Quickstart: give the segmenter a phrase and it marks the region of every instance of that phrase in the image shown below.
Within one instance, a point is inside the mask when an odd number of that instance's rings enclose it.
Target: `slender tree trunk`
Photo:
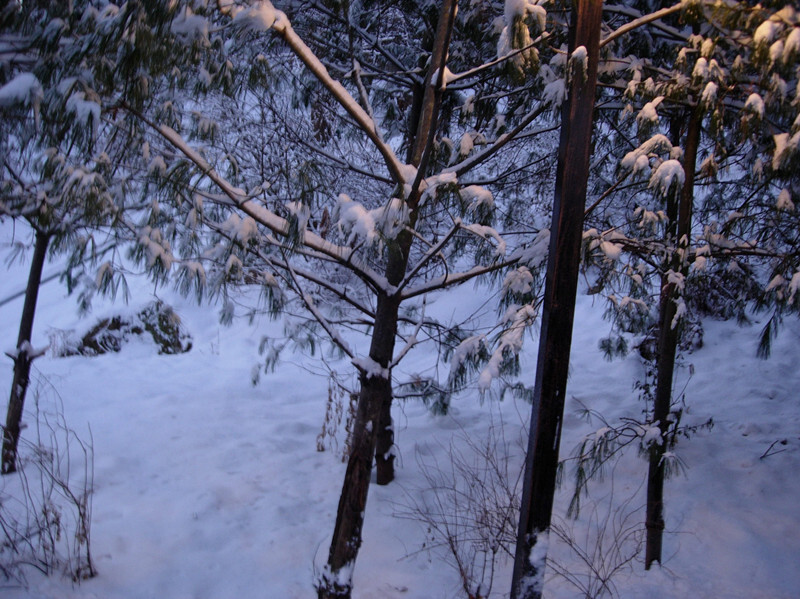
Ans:
[[[352,572],[360,545],[373,457],[377,448],[378,481],[384,485],[394,478],[393,459],[389,453],[393,444],[393,431],[391,425],[391,411],[392,393],[390,368],[394,352],[400,301],[399,295],[379,292],[369,358],[384,369],[385,376],[372,376],[362,373],[360,378],[361,388],[353,430],[353,441],[337,512],[337,517],[327,565],[318,584],[318,599],[350,599],[352,587]],[[408,162],[417,167],[420,174],[424,173],[437,123],[442,90],[431,84],[431,77],[436,68],[443,72],[457,7],[457,0],[443,0],[432,51],[431,62],[415,122],[409,123],[409,130],[413,132],[408,155]],[[415,227],[420,194],[418,190],[406,199],[410,217],[407,227],[388,248],[386,279],[390,286],[397,286],[406,274],[413,237],[409,230]]]
[[[386,376],[372,376],[362,373],[360,379],[361,386],[354,425],[352,443],[338,508],[336,521],[326,569],[319,583],[318,599],[349,599],[352,587],[351,569],[354,565],[361,543],[361,535],[380,418],[382,408],[391,397],[391,387],[390,374],[387,369]],[[390,363],[394,348],[398,309],[398,303],[396,298],[382,294],[378,300],[375,325],[369,354],[371,359],[386,369]]]
[[[535,387],[511,593],[512,599],[541,599],[554,493],[576,297],[582,228],[587,186],[599,48],[602,0],[573,0],[570,30],[570,55],[578,46],[584,46],[587,54],[586,69],[573,69],[568,98],[562,108],[562,119],[556,184]]]
[[[429,160],[429,151],[432,146],[437,126],[441,102],[442,91],[432,79],[433,75],[444,70],[458,3],[457,0],[443,0],[432,44],[430,64],[424,85],[415,91],[411,121],[409,125],[410,140],[407,158],[408,163],[416,166],[421,177],[426,172]],[[394,441],[393,421],[391,415],[392,394],[390,387],[381,406],[378,422],[376,453],[376,480],[379,485],[389,484],[394,478],[394,456],[392,452]],[[387,280],[390,285],[396,286],[401,282],[406,272],[413,237],[406,231],[399,236],[395,247],[391,250],[387,267]],[[416,223],[419,189],[406,199],[410,214],[409,228],[413,228]]]
[[[663,497],[665,466],[663,459],[667,444],[675,362],[680,333],[681,323],[673,323],[677,309],[676,301],[680,295],[679,289],[663,275],[660,302],[659,337],[657,345],[657,378],[654,402],[653,421],[658,424],[661,434],[661,443],[652,443],[649,453],[646,517],[646,535],[645,568],[649,569],[654,561],[661,563],[663,532],[665,525],[663,515]],[[689,246],[693,200],[694,177],[701,127],[701,109],[698,105],[692,112],[689,120],[684,153],[685,180],[676,207],[668,207],[669,225],[668,236],[676,248],[669,262],[669,269],[685,276],[689,269],[684,257]]]
[[[43,268],[50,239],[48,234],[36,231],[34,250],[26,290],[14,362],[14,371],[3,438],[2,455],[2,474],[8,474],[16,471],[17,450],[24,402],[29,382],[31,364],[34,358],[30,353],[30,343],[38,294],[40,288]]]

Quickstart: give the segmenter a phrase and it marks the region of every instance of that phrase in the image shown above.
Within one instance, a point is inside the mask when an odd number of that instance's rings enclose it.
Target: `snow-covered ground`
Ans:
[[[326,379],[310,374],[314,357],[293,354],[254,388],[250,375],[263,334],[280,334],[280,325],[263,320],[219,326],[215,309],[203,308],[164,289],[157,296],[174,305],[195,341],[188,354],[158,356],[153,345],[134,341],[119,353],[97,357],[41,358],[34,363],[34,383],[44,410],[53,406],[58,392],[67,423],[94,446],[92,549],[99,576],[78,585],[57,576],[48,579],[29,571],[27,588],[0,580],[3,598],[102,599],[236,599],[313,597],[313,565],[325,562],[344,467],[336,450],[316,451],[329,397]],[[740,328],[734,323],[707,321],[704,347],[686,358],[677,385],[684,388],[689,412],[684,421],[699,423],[713,417],[714,427],[681,440],[676,450],[688,470],[666,484],[665,566],[645,573],[640,560],[611,579],[620,597],[790,599],[800,596],[800,400],[800,323],[787,321],[768,361],[755,359],[758,326]],[[406,517],[412,505],[432,496],[424,472],[446,471],[451,447],[466,460],[474,459],[467,438],[483,444],[492,430],[509,451],[512,474],[518,472],[529,405],[507,398],[502,402],[480,401],[476,392],[456,399],[448,416],[434,416],[418,401],[395,407],[398,480],[387,487],[371,486],[362,547],[355,570],[355,599],[442,599],[464,596],[446,551],[429,547],[425,526]],[[561,455],[568,455],[583,436],[602,425],[587,424],[576,415],[581,403],[612,420],[640,414],[642,406],[632,385],[642,369],[635,357],[606,363],[596,345],[610,327],[602,318],[603,306],[584,296],[579,299]],[[591,551],[597,544],[586,536],[604,522],[609,497],[614,500],[614,515],[638,526],[643,518],[643,484],[647,464],[631,450],[592,490],[576,523],[563,518],[569,501],[569,483],[558,494],[556,521],[573,530],[577,545]],[[130,307],[97,301],[94,312],[82,319],[57,281],[42,288],[32,345],[47,345],[50,332],[86,329],[102,315],[136,311],[154,298],[151,284],[137,283]],[[0,305],[0,337],[5,351],[14,348],[22,299]],[[587,569],[566,545],[553,541],[550,556],[580,581],[586,582]],[[0,301],[25,287],[26,265],[14,265],[0,277]],[[545,591],[549,597],[561,599],[584,596],[561,576],[551,575]],[[511,565],[505,560],[496,572],[492,597],[507,597]],[[472,287],[439,300],[440,310],[476,299]],[[529,338],[523,358],[528,384],[533,381],[536,343]],[[431,367],[435,356],[423,352],[411,358],[409,369]],[[0,393],[7,394],[11,379],[11,360],[0,371]],[[10,492],[13,477],[2,477],[0,493]],[[601,557],[613,562],[613,545],[607,542]],[[6,244],[12,229],[4,224],[0,242]],[[771,444],[782,439],[770,456],[760,459]]]

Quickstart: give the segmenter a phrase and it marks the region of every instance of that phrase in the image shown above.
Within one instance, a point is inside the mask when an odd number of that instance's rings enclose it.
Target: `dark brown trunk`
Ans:
[[[352,588],[352,570],[359,550],[373,457],[377,449],[378,482],[385,485],[394,478],[393,459],[390,454],[394,439],[391,417],[392,392],[390,367],[393,357],[399,309],[399,296],[379,292],[369,358],[385,370],[386,376],[370,377],[363,371],[360,378],[361,386],[356,417],[353,428],[353,443],[340,498],[335,528],[326,569],[318,583],[318,599],[349,599]],[[409,148],[409,162],[419,168],[420,177],[423,173],[436,127],[441,91],[429,84],[422,91],[423,96],[419,107],[418,122],[409,124],[414,135]],[[433,44],[431,64],[441,69],[445,63],[458,0],[444,0]],[[406,272],[413,236],[407,230],[402,232],[394,242],[389,244],[386,277],[390,286],[398,286]],[[410,215],[409,229],[416,225],[419,191],[406,198]],[[427,81],[432,77],[430,70]]]
[[[418,167],[419,177],[423,176],[427,168],[429,149],[432,145],[437,125],[442,92],[431,81],[433,74],[437,71],[442,71],[445,64],[457,6],[457,0],[446,0],[442,5],[431,52],[431,65],[435,65],[427,74],[425,85],[417,90],[419,97],[414,99],[415,117],[410,126],[413,133],[408,153],[408,162]],[[392,394],[390,387],[380,408],[376,445],[376,482],[380,485],[385,485],[394,480],[394,457],[393,453],[394,437],[393,423],[391,415]],[[399,235],[395,245],[390,250],[386,273],[389,284],[393,286],[399,285],[406,273],[411,245],[413,238],[406,231]],[[419,200],[419,191],[407,198],[410,214],[409,228],[415,227],[417,214],[416,209]],[[396,323],[397,313],[394,317]]]
[[[33,359],[30,353],[30,343],[38,294],[40,288],[43,268],[50,237],[46,233],[36,232],[34,250],[26,290],[14,362],[14,371],[3,438],[1,474],[15,473],[20,429],[25,397],[29,383],[30,370]]]
[[[657,347],[657,376],[653,415],[653,422],[658,424],[661,434],[661,443],[652,443],[649,452],[649,460],[647,494],[645,568],[649,569],[654,561],[661,563],[663,534],[665,526],[663,511],[663,498],[665,467],[663,459],[667,444],[675,362],[680,333],[681,322],[673,323],[677,309],[676,301],[680,294],[674,283],[670,282],[664,273],[660,301],[659,337]],[[687,275],[688,265],[683,257],[688,249],[692,217],[694,174],[699,144],[702,112],[698,105],[691,113],[686,137],[684,157],[685,180],[677,202],[667,208],[670,221],[668,228],[668,243],[674,244],[676,248],[667,265],[667,269]]]
[[[587,186],[597,69],[602,0],[575,0],[572,4],[569,52],[580,46],[587,48],[586,73],[576,72],[572,77],[568,97],[562,108],[562,121],[552,225],[533,404],[511,594],[512,599],[541,599],[547,548],[546,536],[549,532],[556,480],[561,427],[568,371],[580,256],[580,247]]]
[[[351,449],[339,502],[336,521],[326,569],[318,583],[318,599],[348,599],[352,589],[350,570],[354,564],[361,544],[363,523],[382,407],[387,405],[387,396],[391,400],[391,384],[389,372],[386,376],[368,376],[363,372],[360,377],[361,386],[354,425]],[[393,353],[398,310],[397,299],[382,294],[378,300],[375,325],[370,351],[370,358],[384,368],[389,365]]]

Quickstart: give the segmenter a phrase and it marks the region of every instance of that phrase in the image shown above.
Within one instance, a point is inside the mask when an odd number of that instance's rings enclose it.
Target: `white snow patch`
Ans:
[[[275,23],[276,17],[276,12],[271,2],[257,2],[248,8],[237,12],[234,18],[234,24],[238,25],[246,29],[262,32],[268,31]]]
[[[744,110],[750,110],[761,118],[763,118],[764,114],[765,107],[764,102],[762,98],[759,94],[754,92],[749,95],[744,105]]]
[[[503,288],[512,292],[520,294],[529,293],[532,289],[533,276],[528,268],[524,266],[520,266],[507,274],[503,282]]]
[[[662,196],[666,196],[674,189],[678,189],[684,184],[685,174],[683,167],[678,160],[670,159],[661,163],[651,176],[649,187],[659,192]]]
[[[475,185],[471,185],[461,189],[460,194],[463,200],[469,203],[468,210],[473,211],[478,207],[482,205],[489,207],[494,206],[494,199],[491,191],[481,186]]]
[[[560,108],[566,98],[567,93],[564,78],[558,78],[546,84],[543,93],[543,101],[554,108]]]
[[[505,256],[507,249],[507,244],[498,231],[491,227],[478,224],[471,224],[467,225],[463,228],[485,239],[492,238],[498,243],[495,251],[496,256]]]
[[[795,207],[794,203],[791,198],[791,192],[787,189],[782,189],[777,198],[776,205],[776,209],[780,211],[793,212]]]
[[[768,19],[762,23],[755,31],[753,38],[755,45],[759,45],[769,43],[773,41],[778,33],[779,28],[777,23]]]
[[[368,356],[363,358],[356,358],[352,359],[351,363],[364,373],[367,378],[378,378],[389,379],[391,375],[390,369],[382,367],[382,366]]]
[[[706,85],[701,95],[701,103],[706,106],[708,106],[712,104],[716,101],[718,92],[718,85],[714,82],[709,81]]]
[[[638,147],[625,155],[620,163],[621,168],[628,170],[634,169],[634,167],[641,168],[642,166],[641,157],[647,158],[652,155],[671,153],[673,149],[673,145],[665,135],[661,134],[656,134]]]
[[[9,107],[15,104],[21,104],[33,107],[37,110],[43,98],[43,91],[40,81],[31,73],[20,73],[0,88],[0,107]]]

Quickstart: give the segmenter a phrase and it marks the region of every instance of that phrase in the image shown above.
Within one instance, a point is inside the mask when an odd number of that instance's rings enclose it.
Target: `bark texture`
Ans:
[[[378,484],[388,484],[394,477],[394,460],[390,453],[393,442],[391,419],[392,390],[390,369],[394,352],[400,301],[398,294],[379,293],[369,357],[384,369],[386,376],[370,377],[361,373],[361,388],[353,430],[353,443],[341,492],[336,522],[327,565],[318,584],[318,599],[349,599],[352,591],[352,571],[362,540],[362,530],[373,460],[376,455]],[[425,88],[419,90],[421,97],[415,123],[410,123],[411,139],[407,161],[418,168],[417,178],[411,185],[412,192],[406,199],[410,219],[407,229],[413,229],[416,223],[420,182],[426,170],[437,125],[442,90],[431,82],[432,74],[437,71],[443,74],[457,7],[457,0],[444,0],[437,25]],[[409,230],[404,230],[387,248],[386,279],[391,286],[398,286],[406,274],[413,237]]]
[[[556,184],[535,386],[511,593],[512,599],[541,599],[556,476],[562,418],[568,371],[580,256],[580,250],[588,175],[598,61],[602,0],[573,0],[570,33],[570,55],[578,46],[584,46],[588,54],[584,71],[579,64],[571,79],[568,96],[563,106]]]
[[[34,358],[30,353],[30,343],[38,294],[41,284],[43,268],[50,238],[46,233],[37,232],[25,295],[14,361],[14,371],[3,437],[1,474],[8,474],[16,471],[17,452],[25,398],[29,384],[31,364]]]
[[[680,294],[674,282],[670,282],[666,274],[662,276],[662,287],[660,301],[659,336],[657,346],[657,376],[653,415],[653,422],[658,424],[661,434],[661,443],[654,443],[650,446],[647,491],[645,568],[649,569],[654,561],[661,563],[663,534],[665,526],[663,511],[663,496],[665,472],[664,455],[669,434],[669,418],[671,405],[675,362],[680,335],[681,322],[673,323],[677,309],[676,301]],[[700,106],[693,110],[689,119],[684,152],[685,179],[678,199],[669,203],[667,212],[669,221],[668,230],[669,241],[676,248],[667,265],[667,269],[685,276],[688,272],[688,264],[684,258],[689,245],[693,204],[694,175],[700,136],[701,115]]]

